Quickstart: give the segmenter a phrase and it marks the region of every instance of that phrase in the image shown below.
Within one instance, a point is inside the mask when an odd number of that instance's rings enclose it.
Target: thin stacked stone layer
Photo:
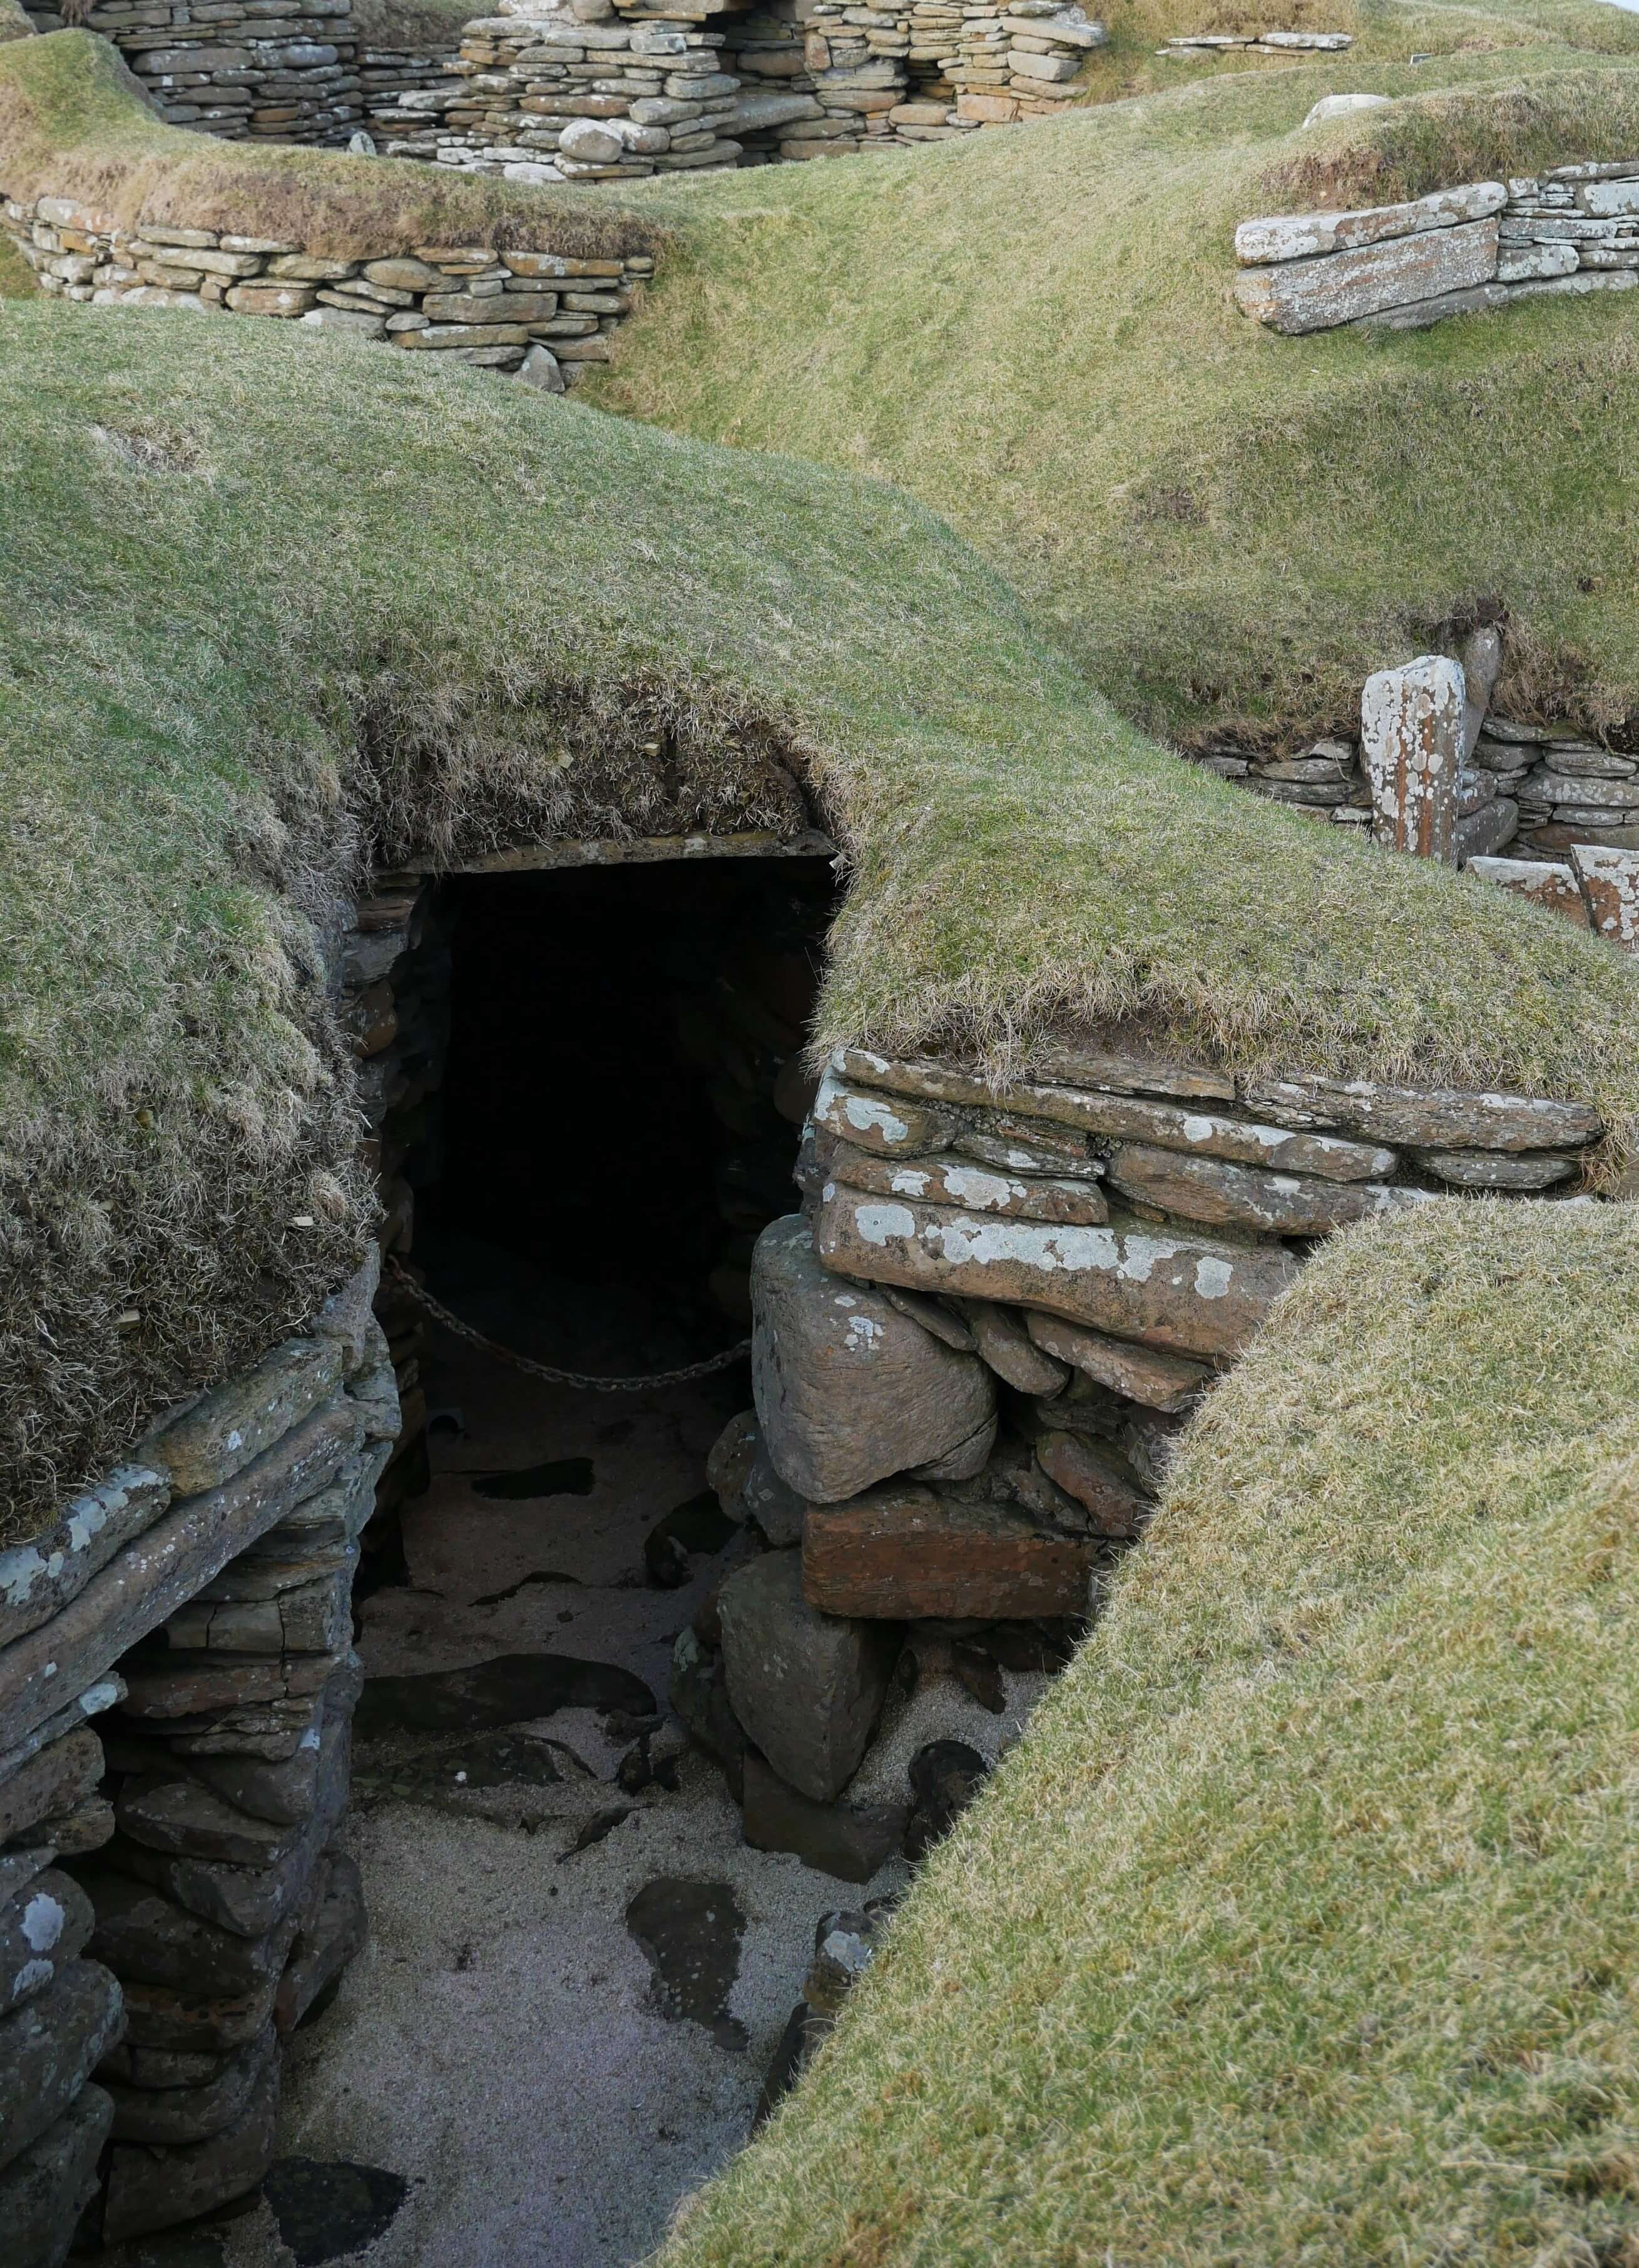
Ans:
[[[0,2214],[9,2268],[57,2268],[76,2230],[112,2243],[190,2218],[255,2188],[273,2157],[281,2043],[363,1942],[365,1916],[356,1869],[334,1841],[347,1800],[349,1723],[361,1675],[351,1648],[351,1591],[358,1538],[399,1423],[392,1367],[373,1308],[373,1259],[299,1335],[178,1412],[135,1447],[127,1463],[69,1503],[53,1529],[0,1556],[0,1938],[15,1955],[0,1991]]]
[[[228,137],[327,143],[345,139],[362,114],[362,89],[351,26],[351,0],[214,0],[207,9],[190,0],[95,0],[71,21],[111,40],[166,121]],[[28,13],[41,33],[60,30],[69,19],[51,7],[30,6]]]
[[[1270,217],[1245,221],[1236,231],[1237,298],[1244,311],[1271,328],[1296,335],[1354,323],[1395,328],[1421,328],[1452,314],[1501,308],[1522,298],[1631,291],[1639,280],[1639,159],[1568,164],[1535,177],[1471,184],[1394,205],[1342,212]]]
[[[845,5],[843,0],[779,0],[734,15],[672,15],[580,0],[572,11],[479,18],[467,27],[454,66],[461,87],[421,87],[371,107],[377,145],[391,153],[526,180],[623,179],[670,170],[845,154],[864,144],[909,146],[988,125],[1012,123],[1060,109],[1086,54],[1106,40],[1104,28],[1060,0],[1012,0],[1009,5],[936,0],[891,9]]]
[[[746,1838],[862,1882],[897,1848],[922,1847],[917,1803],[861,1794],[871,1743],[903,1656],[928,1631],[950,1639],[984,1690],[985,1664],[1046,1667],[1088,1616],[1109,1558],[1142,1532],[1189,1415],[1247,1343],[1319,1239],[1354,1222],[1414,1210],[1455,1190],[1573,1197],[1603,1128],[1591,1108],[1534,1097],[1413,1090],[1312,1077],[1253,1079],[1126,1052],[1064,1047],[1040,1076],[1000,1089],[949,1064],[847,1049],[834,1057],[816,1097],[798,1170],[802,1208],[764,1231],[752,1263],[754,1408],[730,1423],[710,1461],[720,1503],[764,1548],[730,1574],[676,1643],[673,1704],[743,1802]]]
[[[559,392],[578,382],[587,365],[609,360],[611,336],[654,266],[648,255],[587,261],[542,249],[495,252],[481,246],[429,246],[356,259],[334,259],[262,236],[144,223],[135,234],[83,204],[47,195],[28,205],[7,200],[0,217],[48,293],[93,306],[159,306],[285,320],[310,329],[340,332],[407,351],[452,354],[465,363],[520,375],[544,391]]]

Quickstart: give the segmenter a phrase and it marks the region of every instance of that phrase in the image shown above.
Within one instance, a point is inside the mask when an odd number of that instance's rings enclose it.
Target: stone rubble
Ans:
[[[1562,165],[1539,177],[1471,184],[1394,205],[1344,212],[1261,217],[1243,222],[1236,232],[1237,298],[1244,312],[1267,326],[1294,335],[1357,322],[1421,328],[1450,314],[1502,307],[1522,296],[1629,290],[1639,281],[1639,160]]]

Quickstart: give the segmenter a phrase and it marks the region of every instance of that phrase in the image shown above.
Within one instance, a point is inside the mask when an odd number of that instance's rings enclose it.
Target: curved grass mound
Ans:
[[[980,1803],[928,1866],[828,2050],[764,2139],[690,2205],[658,2259],[669,2268],[1066,2268],[1443,2264],[1630,2263],[1639,2256],[1639,2043],[1634,1962],[1639,1906],[1630,1816],[1639,1688],[1639,1326],[1621,1287],[1639,1263],[1639,1213],[1457,1204],[1328,1247],[1196,1424],[1145,1546],[1126,1561],[1104,1619]]]
[[[150,1414],[296,1324],[358,1250],[371,1199],[351,1149],[351,1077],[321,984],[320,946],[367,860],[453,859],[529,836],[801,825],[816,809],[853,865],[821,1016],[822,1039],[960,1045],[1015,1062],[1054,1020],[1106,1028],[1139,1017],[1152,1042],[1263,1063],[1596,1098],[1614,1129],[1613,1163],[1639,1132],[1639,963],[1553,917],[1427,863],[1388,858],[1269,810],[1144,741],[1037,634],[995,574],[913,499],[830,471],[681,441],[502,381],[274,323],[40,304],[0,311],[0,952],[6,1012],[0,1035],[0,1472],[20,1508],[98,1465]]]
[[[0,47],[0,195],[28,202],[45,194],[81,201],[135,233],[139,222],[234,232],[295,242],[319,257],[350,259],[408,251],[419,245],[542,246],[582,259],[654,251],[660,232],[612,201],[289,144],[227,141],[163,123],[111,44],[85,31],[65,31]]]
[[[1223,736],[1291,745],[1353,722],[1364,675],[1429,645],[1453,615],[1504,608],[1510,630],[1504,710],[1639,729],[1639,534],[1624,472],[1639,449],[1639,294],[1532,303],[1415,334],[1274,337],[1232,305],[1234,225],[1250,214],[1379,201],[1580,158],[1639,155],[1639,18],[1604,8],[1623,59],[1576,58],[1524,78],[1519,55],[1460,55],[1416,67],[1298,68],[1237,77],[900,156],[636,187],[629,202],[683,231],[595,396],[609,407],[700,437],[792,453],[900,482],[942,512],[1015,581],[1036,615],[1125,714],[1178,740]],[[1376,87],[1400,98],[1396,107],[1302,131],[1315,97],[1338,85]]]

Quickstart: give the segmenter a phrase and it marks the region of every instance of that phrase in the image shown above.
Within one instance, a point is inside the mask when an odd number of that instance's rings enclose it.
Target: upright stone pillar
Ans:
[[[1596,932],[1631,952],[1639,952],[1639,852],[1590,844],[1574,844],[1569,855],[1588,909],[1591,924]]]
[[[1445,657],[1424,656],[1403,667],[1377,673],[1367,680],[1361,705],[1362,755],[1372,795],[1375,839],[1413,855],[1455,863],[1466,678],[1461,665]]]

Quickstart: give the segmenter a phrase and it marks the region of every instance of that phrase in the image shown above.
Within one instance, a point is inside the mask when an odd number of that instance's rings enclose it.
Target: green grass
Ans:
[[[818,2064],[767,2133],[680,2214],[668,2268],[1473,2268],[1628,2267],[1639,2256],[1639,2059],[1634,1962],[1639,1910],[1631,1815],[1639,1705],[1639,1329],[1622,1289],[1639,1265],[1639,1211],[1479,1204],[1346,1236],[1311,1266],[1195,1426],[1148,1541],[1126,1562],[1102,1622],[974,1810],[929,1864]]]
[[[1144,742],[1040,638],[993,571],[911,497],[840,474],[688,442],[466,370],[251,320],[36,304],[0,308],[0,1160],[7,1242],[0,1322],[0,1471],[23,1512],[128,1442],[142,1418],[291,1327],[357,1251],[370,1199],[351,1154],[348,1078],[317,976],[316,940],[367,858],[458,858],[533,835],[801,823],[795,775],[849,852],[853,879],[822,1004],[821,1037],[957,1047],[1016,1062],[1046,1028],[1142,1026],[1152,1041],[1237,1060],[1597,1095],[1626,1145],[1639,1125],[1639,966],[1569,924],[1439,867],[1384,856],[1274,811]]]
[[[596,395],[604,406],[698,437],[790,453],[901,482],[943,513],[1015,582],[1040,623],[1128,717],[1183,742],[1229,736],[1288,743],[1354,722],[1364,675],[1426,646],[1482,600],[1507,610],[1510,649],[1499,699],[1517,713],[1572,715],[1599,728],[1639,717],[1639,642],[1633,634],[1639,530],[1628,495],[1639,450],[1639,313],[1630,298],[1533,304],[1412,335],[1279,338],[1246,321],[1232,305],[1234,225],[1249,213],[1385,198],[1574,157],[1639,154],[1639,18],[1605,8],[1611,60],[1558,48],[1456,56],[1420,66],[1332,64],[1261,70],[904,156],[637,185],[627,202],[675,225],[681,238]],[[1318,93],[1368,85],[1404,98],[1392,110],[1299,131]],[[1447,26],[1492,20],[1451,9]]]
[[[1087,10],[1104,20],[1111,39],[1091,55],[1074,90],[1084,100],[1104,102],[1181,87],[1189,82],[1290,70],[1293,60],[1237,51],[1176,62],[1156,55],[1168,38],[1202,33],[1240,33],[1284,29],[1347,33],[1355,44],[1342,57],[1299,59],[1298,67],[1351,85],[1362,67],[1406,63],[1414,53],[1443,61],[1532,48],[1546,52],[1530,60],[1552,60],[1554,50],[1618,55],[1635,51],[1632,25],[1623,26],[1619,11],[1596,0],[1480,0],[1480,4],[1419,4],[1419,0],[1108,0]]]

